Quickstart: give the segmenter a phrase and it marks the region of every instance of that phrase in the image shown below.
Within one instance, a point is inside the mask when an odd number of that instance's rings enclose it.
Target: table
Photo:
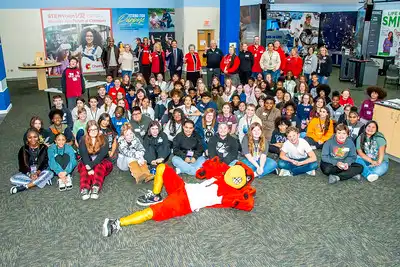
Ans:
[[[87,92],[88,100],[90,97],[90,88],[92,88],[104,85],[107,82],[99,81],[85,81],[85,87]],[[43,90],[47,93],[49,108],[50,109],[52,104],[51,102],[50,93],[58,94],[62,95],[63,93],[61,89],[55,88],[47,88]],[[68,100],[66,97],[66,104],[68,107]]]
[[[47,69],[50,68],[56,67],[61,65],[61,63],[50,63],[52,64],[47,64],[39,66],[40,65],[23,66],[19,66],[18,69],[23,70],[31,71],[36,70],[37,74],[37,76],[38,86],[39,90],[43,90],[48,89],[47,79],[46,72]]]

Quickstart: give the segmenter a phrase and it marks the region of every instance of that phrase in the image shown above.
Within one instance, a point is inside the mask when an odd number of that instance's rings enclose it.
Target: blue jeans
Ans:
[[[265,78],[267,74],[271,74],[272,75],[272,79],[275,84],[278,80],[280,76],[280,71],[279,69],[275,71],[271,70],[263,71],[263,77]]]
[[[205,161],[205,158],[202,156],[198,158],[195,162],[196,163],[189,163],[185,162],[182,158],[177,156],[173,156],[172,159],[172,163],[175,167],[180,169],[182,173],[184,173],[190,175],[195,175],[197,170],[200,169],[200,168]]]
[[[294,176],[296,175],[303,174],[310,171],[315,170],[318,168],[318,162],[314,162],[306,164],[301,166],[297,166],[287,161],[283,160],[279,160],[278,163],[278,167],[281,169],[289,170]],[[299,161],[303,161],[306,159],[299,159],[301,160],[296,160]]]
[[[132,71],[124,70],[122,70],[121,73],[122,79],[126,73],[129,77],[130,79],[132,76]]]
[[[318,75],[318,80],[320,84],[328,84],[328,81],[329,77],[323,76]]]
[[[46,186],[47,182],[51,180],[53,178],[54,174],[51,170],[43,170],[38,177],[33,183],[34,185],[40,188],[44,188]],[[22,173],[18,173],[14,175],[10,178],[11,185],[12,184],[17,186],[21,185],[25,185],[25,186],[31,183],[32,181],[30,177],[26,174]]]
[[[264,166],[263,173],[257,177],[261,177],[266,175],[276,170],[277,166],[277,164],[273,159],[267,158],[265,163]],[[256,172],[257,168],[246,158],[245,157],[242,161],[242,163],[246,164],[249,167],[255,172]],[[260,160],[258,160],[257,163],[260,164]]]
[[[363,167],[362,176],[366,178],[370,175],[373,174],[375,174],[379,176],[383,176],[388,170],[389,166],[389,162],[388,161],[384,161],[379,165],[374,167],[370,166],[370,163],[361,158],[362,157],[357,156],[356,163],[358,163],[362,165]]]

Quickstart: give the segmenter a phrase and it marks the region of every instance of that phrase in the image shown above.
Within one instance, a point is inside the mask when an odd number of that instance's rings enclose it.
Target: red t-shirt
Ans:
[[[252,68],[252,72],[256,72],[261,73],[262,71],[261,67],[260,66],[260,60],[263,53],[265,52],[265,48],[264,47],[259,45],[260,46],[251,45],[250,47],[249,45],[248,51],[249,51],[253,54],[254,60],[254,62]]]
[[[108,95],[110,95],[114,103],[116,103],[117,95],[118,92],[122,92],[123,96],[127,95],[126,94],[125,90],[123,89],[125,88],[120,87],[117,89],[114,87],[110,88],[110,89],[108,93]]]
[[[79,68],[66,68],[64,72],[63,78],[65,79],[65,93],[67,98],[72,97],[78,97],[82,95],[82,82],[83,76],[82,78],[81,72]]]
[[[354,102],[352,98],[350,97],[348,97],[345,101],[341,95],[340,98],[339,102],[341,106],[343,106],[347,105],[354,106]]]
[[[141,61],[142,65],[149,65],[150,63],[149,57],[150,53],[150,46],[146,46],[142,44],[142,56]]]

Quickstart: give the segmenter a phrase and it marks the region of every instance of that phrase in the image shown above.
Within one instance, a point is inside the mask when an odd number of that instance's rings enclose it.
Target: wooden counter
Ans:
[[[377,121],[379,127],[379,131],[384,134],[387,142],[387,147],[386,151],[390,158],[399,162],[400,162],[400,106],[398,107],[394,105],[386,105],[383,103],[376,103],[374,109],[373,120]]]
[[[21,66],[17,67],[21,70],[29,71],[36,70],[37,74],[38,88],[39,90],[43,90],[48,89],[46,73],[47,68],[49,68],[56,67],[61,65],[61,63],[50,63],[52,64],[39,65]]]

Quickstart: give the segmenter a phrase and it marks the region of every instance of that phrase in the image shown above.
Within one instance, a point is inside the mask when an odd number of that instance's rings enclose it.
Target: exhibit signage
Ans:
[[[378,55],[392,56],[396,56],[396,64],[400,64],[400,9],[398,10],[386,10],[382,11],[382,15],[380,32],[379,39],[378,51]]]

